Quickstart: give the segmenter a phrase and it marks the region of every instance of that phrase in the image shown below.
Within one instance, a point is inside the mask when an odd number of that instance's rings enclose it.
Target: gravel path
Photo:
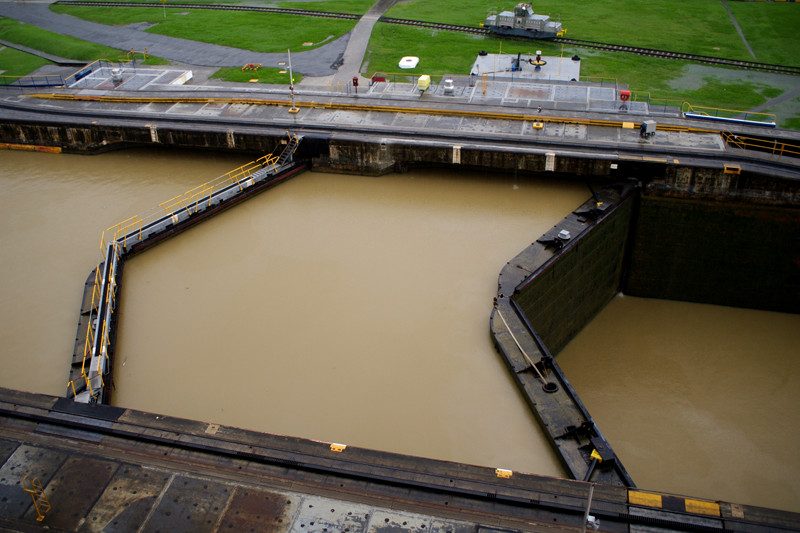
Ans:
[[[735,17],[726,2],[726,0],[721,0],[721,3],[728,13],[731,20],[734,26],[751,55],[756,60],[756,56],[749,43],[745,37],[743,32]]]

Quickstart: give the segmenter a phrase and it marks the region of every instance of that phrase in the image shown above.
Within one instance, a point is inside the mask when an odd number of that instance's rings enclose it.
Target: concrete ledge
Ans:
[[[490,323],[494,342],[522,393],[567,469],[575,479],[632,487],[634,483],[572,388],[548,349],[551,343],[560,348],[596,314],[619,289],[624,252],[630,225],[630,208],[635,198],[635,187],[629,183],[604,189],[569,215],[551,230],[507,263],[499,276],[498,293]]]

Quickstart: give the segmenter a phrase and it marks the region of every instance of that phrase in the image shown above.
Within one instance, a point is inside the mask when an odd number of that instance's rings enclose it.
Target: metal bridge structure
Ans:
[[[118,305],[119,279],[123,260],[130,255],[136,253],[189,226],[201,221],[236,201],[259,191],[286,176],[286,172],[296,166],[293,156],[303,137],[288,132],[285,142],[280,149],[161,203],[159,207],[144,215],[136,215],[106,230],[101,237],[100,248],[102,253],[100,262],[85,285],[85,291],[69,382],[67,384],[67,397],[82,403],[106,403],[112,363],[115,324],[114,313]]]

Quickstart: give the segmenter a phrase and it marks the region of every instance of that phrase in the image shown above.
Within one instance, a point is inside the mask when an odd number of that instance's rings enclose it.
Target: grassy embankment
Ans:
[[[539,48],[546,55],[581,55],[582,79],[615,79],[633,89],[638,95],[659,100],[689,101],[692,105],[744,110],[756,107],[796,86],[796,79],[766,74],[700,66],[669,60],[562,46],[540,41],[502,40],[495,38],[413,28],[379,23],[372,37],[362,73],[396,72],[400,56],[415,55],[422,59],[417,69],[403,73],[440,75],[467,73],[478,50],[531,53]],[[740,38],[723,6],[716,0],[684,0],[677,13],[674,0],[631,1],[620,4],[618,0],[579,0],[566,4],[558,0],[541,0],[534,5],[537,12],[560,18],[571,38],[625,44],[704,55],[800,66],[800,8],[795,4],[776,2],[728,2],[755,53],[754,59]],[[305,43],[321,43],[331,36],[339,36],[352,27],[353,22],[266,14],[166,10],[159,8],[104,8],[53,6],[54,10],[104,23],[125,24],[143,22],[155,25],[146,31],[266,52],[280,52],[289,47],[300,50],[312,48]],[[506,0],[460,0],[456,10],[452,2],[437,0],[419,0],[397,4],[387,16],[470,25],[479,25],[489,10],[510,9],[513,3]],[[373,0],[335,0],[324,2],[285,3],[281,6],[315,10],[364,13]],[[216,76],[231,81],[249,81],[253,79],[266,83],[285,83],[289,76],[268,68],[256,72],[224,68]],[[772,110],[781,116],[780,125],[800,129],[800,98]]]
[[[254,12],[240,12],[170,9],[168,1],[163,8],[101,8],[77,6],[51,6],[54,11],[109,25],[123,25],[137,23],[153,24],[146,31],[169,36],[266,53],[280,53],[290,49],[298,51],[310,50],[345,34],[355,25],[356,21]],[[243,71],[239,68],[222,68],[211,77],[225,81],[240,82],[257,81],[261,83],[283,84],[288,82],[288,73],[272,68]],[[363,14],[373,4],[373,0],[334,0],[322,2],[280,3],[281,7],[356,14]],[[303,77],[295,72],[295,82],[299,82]]]
[[[27,24],[6,18],[0,18],[0,39],[21,45],[63,58],[72,59],[89,62],[98,59],[106,59],[111,61],[126,60],[127,52],[55,33]],[[46,59],[11,48],[0,49],[0,70],[6,71],[2,74],[9,77],[0,79],[0,83],[9,83],[13,81],[13,77],[24,76],[49,63]],[[158,58],[151,58],[145,63],[150,64],[160,64],[164,62]]]
[[[369,71],[397,72],[397,62],[403,55],[416,55],[422,60],[412,74],[455,74],[467,72],[479,50],[508,53],[542,51],[546,55],[578,55],[582,58],[581,79],[600,78],[615,79],[634,90],[657,99],[687,101],[693,105],[743,110],[751,109],[797,85],[797,78],[783,78],[749,71],[739,76],[731,69],[700,67],[677,61],[571,47],[563,47],[547,42],[484,38],[453,33],[379,24],[373,34],[365,61]],[[534,7],[537,12],[560,18],[569,38],[623,44],[710,56],[800,66],[800,5],[774,2],[728,2],[756,55],[755,59],[751,56],[722,5],[714,0],[685,0],[677,13],[673,0],[651,0],[644,2],[601,0],[576,0],[566,5],[556,0],[539,0]],[[502,0],[463,0],[458,10],[449,9],[437,0],[418,0],[396,5],[386,16],[469,25],[480,23],[490,9],[509,9],[513,3]],[[800,99],[779,110],[782,126],[800,128]]]

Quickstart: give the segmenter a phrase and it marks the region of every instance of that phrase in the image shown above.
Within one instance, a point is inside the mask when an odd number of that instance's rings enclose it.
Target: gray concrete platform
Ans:
[[[269,531],[276,533],[467,533],[574,532],[580,530],[589,494],[589,484],[515,472],[505,478],[493,469],[349,447],[337,452],[327,443],[261,433],[102,405],[79,405],[69,400],[0,388],[0,531],[155,532]],[[599,518],[603,531],[627,533],[631,527],[647,526],[656,513],[661,531],[681,531],[692,523],[716,530],[724,525],[740,531],[791,530],[800,526],[800,514],[594,484],[590,511]],[[39,523],[31,496],[23,490],[22,479],[27,475],[40,479],[51,509]]]
[[[416,112],[410,113],[394,109],[390,103],[381,98],[336,99],[336,105],[367,106],[362,109],[323,109],[313,105],[302,106],[297,114],[289,114],[286,107],[253,103],[221,103],[176,102],[155,105],[149,102],[113,103],[116,118],[134,117],[155,120],[164,116],[191,121],[201,119],[228,120],[239,117],[247,125],[265,124],[293,129],[335,126],[338,131],[350,129],[355,130],[383,131],[394,134],[438,134],[461,138],[499,139],[570,145],[584,149],[590,146],[602,149],[620,149],[647,150],[679,154],[683,152],[694,155],[704,152],[721,153],[726,147],[717,133],[663,131],[647,139],[641,138],[635,126],[636,118],[627,119],[627,114],[619,114],[619,122],[630,120],[627,127],[610,127],[568,123],[551,116],[560,110],[548,107],[540,114],[535,107],[535,101],[525,101],[524,115],[505,106],[498,106],[494,111],[505,115],[487,119],[479,114],[491,110],[492,99],[481,97],[459,105],[459,101],[450,97],[432,97],[414,101]],[[66,101],[58,100],[60,109],[105,113],[111,104],[100,102]],[[25,104],[46,109],[53,102],[32,98],[23,98]],[[204,91],[202,95],[215,98],[236,97],[229,93]],[[114,96],[135,98],[144,96],[135,92],[113,91]],[[102,96],[112,91],[82,90],[81,95]],[[312,95],[301,95],[297,101],[318,102]],[[595,118],[589,113],[582,113],[578,116],[586,121]],[[440,109],[451,111],[456,115],[442,116]],[[241,98],[254,98],[251,93],[240,93]],[[198,93],[185,93],[186,98],[196,98]],[[505,94],[511,86],[498,87]],[[155,99],[163,95],[151,94]],[[175,98],[177,93],[168,95]]]
[[[478,55],[470,70],[473,75],[480,77],[484,75],[493,80],[561,81],[580,81],[580,60],[574,60],[570,57],[548,56],[539,56],[540,60],[544,61],[545,65],[536,65],[537,54],[520,54],[519,68],[516,68],[517,54],[492,54]]]

